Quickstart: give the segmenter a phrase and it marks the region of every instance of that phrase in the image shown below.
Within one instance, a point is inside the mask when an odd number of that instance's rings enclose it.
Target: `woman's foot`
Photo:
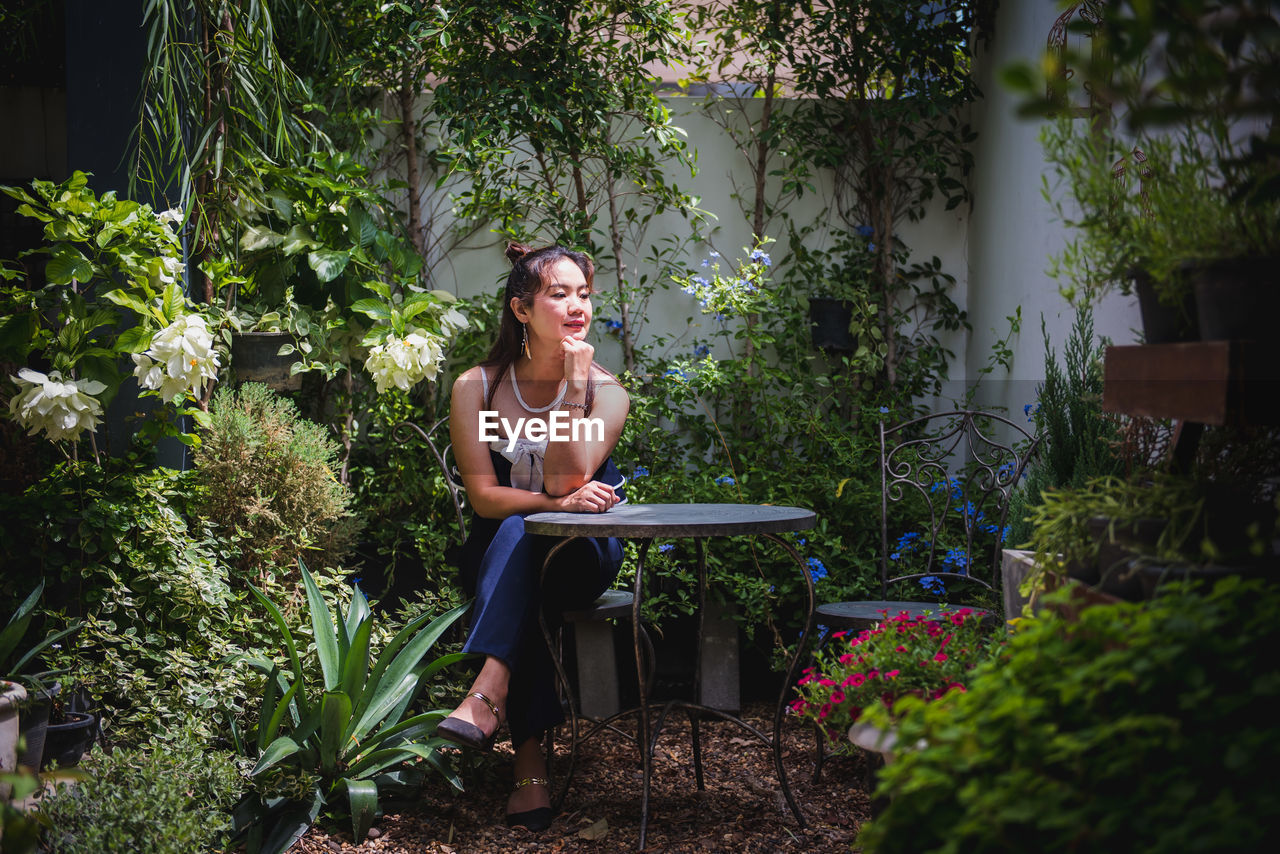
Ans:
[[[517,780],[513,791],[508,800],[506,818],[506,822],[509,827],[523,827],[533,832],[544,830],[552,824],[552,812],[550,804],[549,781],[544,778],[528,777]]]
[[[540,831],[550,826],[552,817],[550,793],[545,760],[538,740],[531,738],[516,747],[513,768],[515,786],[507,802],[506,819],[508,826],[521,826],[533,831]]]
[[[458,745],[488,752],[492,747],[496,733],[501,724],[501,715],[496,704],[484,693],[477,691],[472,691],[447,718],[438,725],[437,734],[449,741]]]

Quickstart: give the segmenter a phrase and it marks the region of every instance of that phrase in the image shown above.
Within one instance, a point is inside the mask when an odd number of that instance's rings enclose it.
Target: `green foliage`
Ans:
[[[455,200],[454,215],[473,224],[492,223],[505,236],[584,249],[615,276],[616,292],[610,301],[621,316],[620,334],[626,368],[636,368],[638,323],[643,319],[645,298],[666,278],[666,271],[687,236],[646,244],[645,233],[654,216],[672,211],[696,222],[700,215],[696,200],[669,180],[671,167],[693,169],[693,157],[670,113],[651,85],[649,65],[670,61],[680,33],[671,5],[657,0],[606,2],[503,0],[462,5],[448,18],[450,49],[442,56],[432,108],[448,136],[443,152],[451,170],[470,176]],[[657,271],[656,280],[631,274],[642,262]]]
[[[952,693],[934,703],[906,702],[897,743],[923,746],[902,751],[881,772],[877,794],[888,798],[883,813],[864,826],[859,842],[869,852],[1047,851],[1252,851],[1264,848],[1280,811],[1280,793],[1269,783],[1280,754],[1270,709],[1280,698],[1280,674],[1269,651],[1280,641],[1280,601],[1275,586],[1228,577],[1209,591],[1172,584],[1152,602],[1086,606],[1072,600],[1070,590],[1055,594],[1040,616],[1021,621],[1002,655],[976,672],[964,693]]]
[[[1022,96],[1021,113],[1031,115],[1059,112],[1078,100],[1082,92],[1097,93],[1105,110],[1121,104],[1126,123],[1132,131],[1194,125],[1201,122],[1221,122],[1238,130],[1239,154],[1219,161],[1231,174],[1232,198],[1261,202],[1274,201],[1280,189],[1274,138],[1266,130],[1276,116],[1280,76],[1276,35],[1280,19],[1271,0],[1121,0],[1097,5],[1093,19],[1074,19],[1070,31],[1075,37],[1061,56],[1047,51],[1042,63],[1019,63],[1004,70],[1004,80]]]
[[[632,406],[615,458],[623,464],[630,500],[657,502],[741,502],[804,506],[817,512],[819,527],[793,539],[814,578],[821,602],[866,597],[878,590],[880,494],[877,427],[879,419],[898,420],[915,413],[912,398],[941,380],[934,352],[922,350],[903,363],[903,382],[891,393],[871,381],[878,356],[865,350],[835,358],[815,352],[810,345],[806,284],[793,276],[772,284],[762,272],[763,258],[720,262],[716,275],[722,291],[743,279],[758,289],[742,307],[724,299],[724,307],[745,312],[761,307],[753,324],[740,314],[716,316],[711,309],[689,324],[695,331],[690,357],[654,358],[647,374],[625,376]],[[764,628],[769,647],[779,653],[795,642],[807,588],[790,556],[768,544],[729,539],[709,550],[708,565],[712,590],[730,590],[749,638]],[[692,548],[676,543],[674,549],[651,557],[660,576],[669,572],[672,578],[656,585],[653,616],[692,609],[686,575],[693,565]],[[904,515],[893,520],[904,529],[910,520]],[[713,358],[711,346],[731,357]]]
[[[269,578],[276,572],[287,573],[302,555],[321,567],[339,567],[360,527],[349,507],[349,494],[334,474],[339,450],[323,428],[300,417],[295,404],[259,384],[245,383],[236,389],[222,388],[214,395],[206,428],[195,454],[195,481],[199,488],[196,506],[200,514],[239,552],[232,564],[239,578]]]
[[[45,586],[45,623],[51,631],[81,619],[80,629],[45,655],[48,664],[69,672],[67,679],[84,684],[102,704],[110,739],[118,743],[141,743],[175,731],[185,715],[198,716],[206,736],[214,734],[217,718],[238,715],[249,688],[232,669],[219,663],[228,655],[265,644],[248,616],[247,591],[235,588],[226,568],[224,549],[208,532],[187,522],[184,514],[193,483],[191,474],[164,469],[144,470],[133,459],[100,466],[65,462],[20,497],[5,499],[4,557],[5,565],[29,568],[23,580],[6,577],[2,590],[7,599],[23,594],[25,580],[38,577]],[[47,533],[35,539],[28,535],[33,529]]]
[[[43,578],[34,590],[20,603],[0,634],[0,679],[23,682],[31,693],[32,689],[39,690],[44,688],[44,682],[58,673],[47,671],[33,675],[27,671],[28,666],[38,663],[41,655],[79,627],[74,624],[51,634],[22,651],[19,646],[24,642],[37,605],[44,590]]]
[[[425,761],[461,788],[460,782],[446,767],[437,749],[444,741],[432,737],[436,725],[447,713],[446,709],[404,716],[425,684],[439,670],[463,657],[460,652],[423,663],[428,651],[446,628],[470,606],[459,606],[433,620],[425,613],[407,623],[373,660],[370,642],[375,620],[363,595],[357,588],[346,614],[333,615],[306,567],[300,565],[320,673],[320,689],[315,688],[304,671],[297,643],[281,611],[257,587],[252,590],[274,622],[288,655],[289,677],[270,658],[245,659],[268,678],[253,742],[237,738],[237,749],[257,761],[249,775],[257,780],[257,789],[237,809],[238,832],[247,835],[249,852],[283,852],[308,828],[325,805],[349,809],[355,838],[362,839],[378,812],[380,795],[409,786],[421,778],[421,769],[400,767],[407,762]]]
[[[79,767],[86,775],[73,786],[65,786],[40,801],[38,818],[45,827],[43,843],[48,850],[71,854],[121,854],[143,851],[159,854],[186,854],[224,849],[231,829],[230,811],[244,785],[232,755],[210,748],[192,728],[186,727],[168,739],[145,748],[118,749],[108,754],[97,747]]]
[[[1009,516],[1012,530],[1008,542],[1015,544],[1026,542],[1030,535],[1029,513],[1041,503],[1046,492],[1063,487],[1077,487],[1093,478],[1120,473],[1122,465],[1111,447],[1118,433],[1116,422],[1104,415],[1101,407],[1103,384],[1102,369],[1105,341],[1095,339],[1091,305],[1081,302],[1077,307],[1071,331],[1064,346],[1062,366],[1051,345],[1043,317],[1041,323],[1045,346],[1045,379],[1034,405],[1028,404],[1023,408],[1035,425],[1035,433],[1043,437],[1039,453],[1028,467],[1025,484],[1012,501]]]
[[[85,173],[77,171],[61,184],[36,179],[30,188],[0,187],[2,191],[19,202],[16,212],[44,223],[44,243],[0,264],[0,278],[7,282],[0,290],[0,360],[26,365],[30,358],[63,377],[89,380],[105,386],[94,394],[100,404],[108,404],[132,369],[122,357],[146,351],[154,333],[187,312],[181,286],[182,254],[172,211],[157,215],[149,206],[116,198],[115,192],[93,193]],[[180,432],[175,420],[158,419],[157,428]]]
[[[41,780],[32,770],[21,765],[15,772],[0,771],[0,792],[5,794],[0,800],[0,854],[28,854],[37,848],[40,826],[36,819],[15,805],[29,797],[41,787]]]

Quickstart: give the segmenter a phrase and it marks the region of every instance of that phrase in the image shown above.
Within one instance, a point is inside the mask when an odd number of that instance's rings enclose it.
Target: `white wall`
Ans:
[[[983,383],[977,399],[985,404],[1001,405],[1018,415],[1025,404],[1034,402],[1036,385],[1044,380],[1044,346],[1039,326],[1042,314],[1053,346],[1059,352],[1073,320],[1073,310],[1058,293],[1057,284],[1046,275],[1048,257],[1062,247],[1065,229],[1055,221],[1041,194],[1044,160],[1038,139],[1040,123],[1015,117],[1015,98],[998,84],[998,69],[1020,58],[1038,63],[1050,29],[1060,10],[1051,0],[1022,0],[1000,4],[994,38],[988,49],[979,55],[978,82],[986,97],[975,106],[974,121],[978,136],[972,185],[975,199],[968,229],[968,304],[973,331],[967,349],[968,376],[974,377],[990,356],[992,343],[1007,330],[1006,316],[1022,305],[1022,334],[1013,342],[1014,360],[1010,375],[997,368]],[[1114,293],[1094,309],[1095,331],[1119,344],[1134,341],[1133,329],[1140,325],[1134,300]]]
[[[674,123],[686,132],[689,145],[697,151],[698,174],[693,177],[674,164],[667,175],[671,182],[700,198],[697,206],[715,216],[705,224],[707,242],[691,246],[687,261],[692,271],[711,249],[728,258],[740,258],[752,239],[749,221],[742,215],[739,202],[732,198],[736,180],[739,192],[750,193],[747,164],[722,129],[700,111],[701,98],[671,97],[664,99],[674,115]],[[958,278],[953,297],[963,306],[965,300],[967,212],[963,208],[947,212],[940,202],[923,222],[903,224],[900,235],[920,261],[939,256],[945,271]],[[691,355],[694,338],[710,338],[712,319],[700,314],[696,300],[674,288],[656,293],[646,312],[640,338],[647,342],[660,335],[672,342],[662,351],[674,355]],[[446,263],[437,266],[437,287],[465,296],[493,290],[495,281],[509,269],[500,246],[490,234],[470,241],[482,247],[452,252]],[[799,226],[817,217],[830,196],[829,176],[815,176],[816,193],[808,193],[786,209]],[[691,227],[677,214],[669,213],[653,219],[646,235],[647,243],[657,243],[667,237],[688,235]],[[593,339],[599,360],[610,369],[622,368],[621,346],[596,323]],[[956,334],[943,342],[957,355],[952,377],[963,380],[965,337]],[[777,221],[768,236],[780,240],[768,248],[776,264],[786,256],[781,222]],[[597,290],[607,291],[615,287],[612,274],[597,276]],[[597,299],[597,319],[612,313]],[[750,102],[747,109],[759,109],[759,102]]]

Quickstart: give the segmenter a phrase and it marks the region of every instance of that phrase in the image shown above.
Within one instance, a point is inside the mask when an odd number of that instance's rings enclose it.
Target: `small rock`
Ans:
[[[381,830],[376,827],[370,827],[367,833],[368,839],[378,839],[383,835]]]

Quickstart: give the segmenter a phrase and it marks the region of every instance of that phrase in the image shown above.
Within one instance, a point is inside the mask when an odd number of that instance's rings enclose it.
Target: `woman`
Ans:
[[[554,667],[542,637],[536,608],[543,606],[554,619],[564,610],[586,606],[612,585],[622,561],[621,545],[611,538],[577,540],[560,552],[542,581],[543,560],[555,540],[524,533],[524,515],[544,511],[605,512],[619,502],[622,479],[608,457],[620,437],[630,400],[615,378],[593,361],[594,348],[586,341],[592,315],[593,262],[585,255],[556,246],[533,250],[514,243],[506,250],[513,267],[507,281],[498,338],[486,361],[462,374],[453,385],[450,424],[454,453],[475,518],[461,559],[463,587],[477,598],[465,651],[483,655],[485,660],[466,698],[439,726],[438,735],[464,746],[487,750],[504,719],[512,731],[515,787],[507,803],[507,824],[540,831],[551,823],[550,797],[540,735],[563,719],[554,684]],[[546,438],[525,434],[530,420],[561,428]]]

